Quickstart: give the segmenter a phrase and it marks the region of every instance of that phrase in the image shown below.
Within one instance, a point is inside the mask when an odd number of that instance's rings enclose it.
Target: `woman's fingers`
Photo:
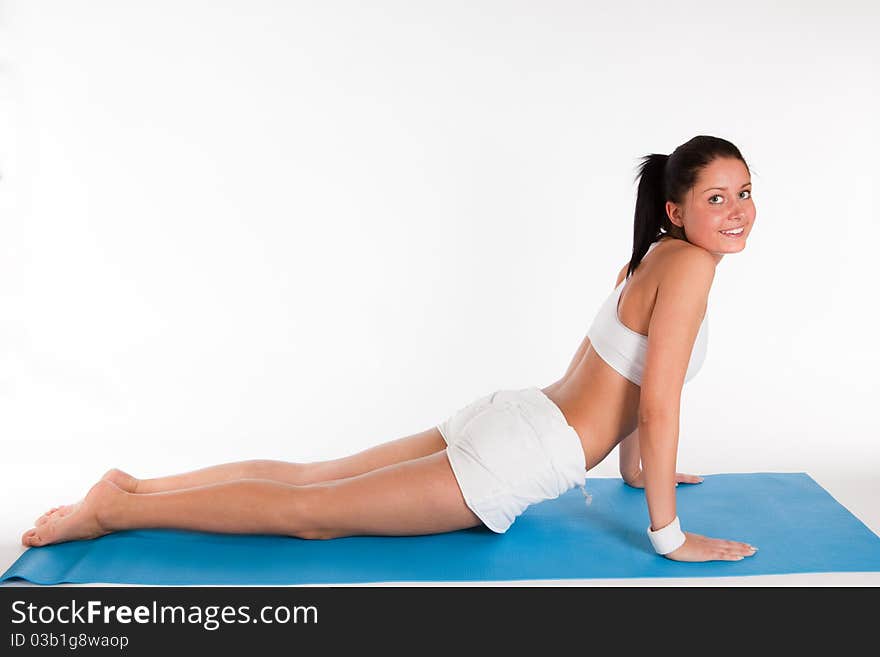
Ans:
[[[686,540],[680,547],[664,556],[671,559],[681,561],[741,560],[756,553],[756,549],[749,546],[745,543],[707,537],[702,535],[685,532]]]
[[[703,477],[698,475],[677,472],[675,475],[675,482],[676,486],[680,483],[697,484],[703,482]],[[637,476],[628,480],[624,480],[629,486],[637,488],[643,488],[644,484],[642,479],[643,473],[639,472]]]
[[[711,546],[722,559],[739,559],[744,557],[753,555],[758,549],[747,543],[722,539],[709,538],[704,537],[706,541],[710,542]]]
[[[738,557],[743,556],[752,556],[756,551],[756,549],[746,544],[740,544],[738,543],[732,546],[723,546],[718,548],[722,553]]]
[[[757,548],[748,543],[744,542],[719,539],[712,539],[715,540],[721,541],[726,549],[749,554],[757,550]]]

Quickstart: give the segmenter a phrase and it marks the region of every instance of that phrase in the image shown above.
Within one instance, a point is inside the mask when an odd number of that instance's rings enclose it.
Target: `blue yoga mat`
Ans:
[[[737,473],[705,475],[703,483],[677,487],[677,509],[683,529],[704,535],[748,542],[760,548],[755,555],[736,562],[681,563],[655,554],[646,535],[649,519],[643,490],[634,489],[615,478],[587,479],[593,502],[588,507],[578,487],[555,499],[529,507],[503,535],[481,527],[437,535],[402,537],[358,536],[323,541],[263,535],[235,535],[161,529],[123,531],[87,541],[76,541],[27,549],[0,579],[21,578],[37,584],[76,583],[111,583],[171,585],[260,585],[503,580],[739,576],[815,572],[880,572],[880,538],[805,473]]]

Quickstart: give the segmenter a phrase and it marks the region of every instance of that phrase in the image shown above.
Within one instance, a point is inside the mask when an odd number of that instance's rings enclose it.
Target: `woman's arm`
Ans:
[[[644,482],[638,439],[638,428],[637,428],[621,442],[619,447],[620,457],[620,473],[623,480],[627,485],[636,488],[644,488]],[[698,484],[703,482],[703,477],[699,475],[676,472],[675,477],[676,485],[681,483],[692,484]]]
[[[618,444],[619,454],[619,468],[621,476],[626,483],[630,485],[634,484],[641,471],[641,460],[639,446],[638,426],[625,438]]]
[[[626,483],[632,485],[641,471],[641,460],[639,448],[638,426],[630,434],[619,443],[619,468],[621,476]],[[626,262],[620,271],[615,286],[615,288],[623,281],[630,262]]]
[[[707,306],[708,295],[714,276],[716,262],[710,252],[700,249],[686,248],[671,254],[668,268],[661,278],[648,332],[647,356],[641,384],[638,421],[639,449],[643,471],[642,476],[653,532],[669,525],[677,516],[675,492],[681,392],[694,343]]]
[[[708,295],[714,275],[716,260],[708,251],[686,247],[670,254],[667,267],[661,277],[648,332],[648,347],[640,391],[638,429],[640,454],[643,467],[641,475],[651,521],[648,533],[655,550],[667,558],[679,561],[740,560],[756,551],[746,543],[708,537],[682,530],[677,522],[675,487],[681,392],[692,349],[707,306]]]

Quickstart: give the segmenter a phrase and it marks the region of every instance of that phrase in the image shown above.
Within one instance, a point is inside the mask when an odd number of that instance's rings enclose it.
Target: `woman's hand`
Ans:
[[[741,560],[747,556],[753,556],[758,549],[746,543],[728,540],[712,538],[689,532],[683,532],[686,538],[685,542],[675,550],[662,556],[676,561],[693,562],[700,562],[716,560]]]
[[[680,483],[696,484],[701,483],[703,480],[702,476],[683,473],[676,473],[675,478],[676,486]],[[630,486],[636,488],[644,488],[643,471],[640,469],[634,477],[624,478],[624,482]]]

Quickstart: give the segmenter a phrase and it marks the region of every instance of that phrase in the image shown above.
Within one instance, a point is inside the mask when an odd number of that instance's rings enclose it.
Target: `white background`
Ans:
[[[334,458],[426,429],[483,393],[502,387],[545,386],[561,376],[630,253],[637,159],[651,152],[667,153],[696,134],[719,135],[737,144],[751,167],[757,220],[745,250],[720,262],[709,302],[710,346],[704,369],[684,390],[678,468],[686,472],[808,472],[876,532],[880,531],[876,235],[880,97],[880,9],[872,2],[607,3],[561,2],[287,2],[249,1],[61,2],[0,2],[0,432],[6,464],[0,484],[0,571],[21,554],[20,535],[45,508],[77,500],[111,466],[145,478],[250,457],[310,461]],[[588,476],[618,476],[616,450]]]

